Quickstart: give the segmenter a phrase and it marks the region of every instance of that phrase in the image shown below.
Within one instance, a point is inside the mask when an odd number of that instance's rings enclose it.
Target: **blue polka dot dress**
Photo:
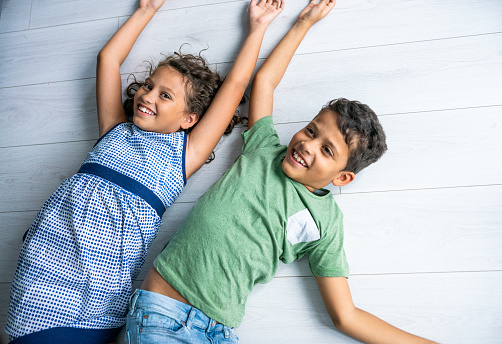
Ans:
[[[133,282],[140,271],[149,247],[157,235],[163,211],[172,204],[182,190],[186,182],[184,165],[186,144],[186,134],[182,132],[163,134],[143,131],[131,123],[120,123],[98,141],[76,174],[62,183],[40,210],[29,230],[21,252],[12,288],[6,329],[12,339],[34,332],[55,327],[67,327],[97,329],[117,328],[123,325]]]

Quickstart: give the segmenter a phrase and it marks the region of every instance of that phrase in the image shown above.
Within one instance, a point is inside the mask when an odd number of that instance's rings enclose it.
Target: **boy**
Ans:
[[[322,0],[318,5],[314,0],[303,10],[295,24],[273,51],[254,78],[250,102],[248,131],[243,134],[243,153],[229,170],[197,202],[177,232],[154,262],[140,290],[133,295],[127,323],[127,333],[133,343],[139,341],[151,342],[168,338],[196,342],[193,338],[204,338],[204,334],[214,330],[225,337],[226,342],[238,342],[232,330],[239,325],[244,315],[245,302],[254,285],[270,281],[274,276],[279,260],[288,263],[308,253],[310,268],[315,276],[325,304],[335,326],[343,332],[363,342],[380,343],[424,343],[431,342],[400,330],[361,310],[354,306],[347,281],[348,269],[343,248],[342,215],[331,194],[322,188],[330,183],[341,186],[352,182],[357,172],[379,159],[386,149],[385,136],[376,116],[366,105],[341,99],[330,102],[305,128],[295,134],[287,147],[281,146],[272,122],[273,93],[285,72],[294,53],[310,27],[329,13],[336,3],[331,0]],[[162,329],[164,333],[160,334],[158,322],[163,322]]]

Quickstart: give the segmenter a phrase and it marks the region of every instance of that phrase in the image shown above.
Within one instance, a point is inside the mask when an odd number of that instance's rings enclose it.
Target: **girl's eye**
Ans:
[[[143,89],[144,88],[147,90],[151,90],[152,89],[151,85],[150,85],[146,83],[144,83],[143,85]]]
[[[313,129],[309,127],[306,127],[306,129],[310,135],[313,135],[314,133]]]
[[[331,157],[332,155],[331,151],[329,147],[324,147],[324,150],[326,153],[327,154]]]
[[[161,95],[162,97],[167,99],[171,99],[171,98],[168,93],[163,92]]]

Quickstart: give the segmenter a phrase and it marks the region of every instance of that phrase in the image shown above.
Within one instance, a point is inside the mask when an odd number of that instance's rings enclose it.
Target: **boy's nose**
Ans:
[[[311,141],[307,140],[306,140],[302,142],[302,147],[305,152],[309,154],[313,153],[312,152],[312,148],[311,145],[312,145]]]

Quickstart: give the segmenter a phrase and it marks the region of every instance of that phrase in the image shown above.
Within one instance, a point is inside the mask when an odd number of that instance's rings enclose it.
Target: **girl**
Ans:
[[[249,24],[247,37],[228,76],[212,100],[219,83],[219,77],[210,71],[200,58],[178,54],[163,61],[139,88],[132,86],[134,97],[125,103],[132,106],[133,123],[128,122],[121,101],[121,85],[120,68],[140,33],[165,0],[141,0],[138,8],[98,54],[96,85],[99,139],[76,175],[64,181],[43,206],[29,230],[21,252],[11,291],[10,304],[6,329],[13,343],[58,343],[70,339],[75,343],[104,343],[113,341],[123,325],[133,282],[140,270],[148,250],[160,227],[162,214],[181,192],[187,179],[203,165],[224,132],[240,101],[254,69],[263,37],[268,24],[282,11],[284,5],[274,0],[251,0],[248,10]]]

